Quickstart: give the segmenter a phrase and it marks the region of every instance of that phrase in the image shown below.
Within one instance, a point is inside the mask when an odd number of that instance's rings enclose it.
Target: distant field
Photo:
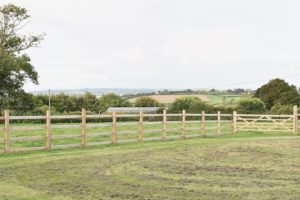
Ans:
[[[148,96],[156,100],[161,103],[166,104],[172,103],[178,98],[189,96],[197,97],[204,101],[209,101],[208,97],[205,95],[179,95],[181,94],[177,95],[178,94],[174,95],[152,95]],[[128,100],[133,103],[135,102],[137,98],[133,98],[131,99]]]
[[[156,100],[161,103],[165,104],[169,104],[174,102],[177,98],[189,96],[197,97],[204,101],[208,102],[212,104],[218,104],[226,102],[230,102],[233,98],[233,100],[237,100],[241,98],[241,95],[209,95],[193,94],[189,95],[181,94],[175,95],[150,95],[148,96]],[[137,98],[133,98],[129,99],[130,102],[133,103],[135,102]]]
[[[208,97],[208,102],[212,104],[221,104],[227,102],[227,103],[233,100],[233,101],[237,101],[243,96],[241,95],[206,95],[207,99]]]

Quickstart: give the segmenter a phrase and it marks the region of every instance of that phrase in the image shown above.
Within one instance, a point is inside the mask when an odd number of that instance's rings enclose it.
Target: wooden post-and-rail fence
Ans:
[[[123,133],[117,130],[117,118],[138,118],[137,125],[137,141],[141,143],[144,139],[144,133],[159,130],[144,130],[144,125],[147,124],[162,123],[161,136],[160,140],[168,140],[168,131],[172,131],[172,128],[168,128],[168,123],[181,123],[179,130],[178,128],[178,138],[185,139],[186,137],[199,136],[205,137],[210,128],[214,128],[215,135],[217,136],[221,135],[223,122],[231,124],[230,132],[233,134],[244,131],[280,131],[293,132],[296,136],[298,132],[298,107],[294,105],[293,114],[291,115],[275,115],[253,114],[239,114],[235,111],[231,114],[222,114],[220,111],[215,114],[208,114],[204,111],[199,114],[190,114],[183,110],[181,114],[168,114],[164,109],[162,114],[146,114],[141,111],[137,114],[118,114],[114,111],[112,114],[96,115],[87,115],[85,109],[82,109],[81,115],[59,116],[51,116],[49,109],[46,113],[46,116],[10,116],[8,111],[4,111],[4,116],[0,118],[0,123],[3,119],[3,148],[5,153],[11,152],[11,140],[16,139],[17,138],[19,142],[22,138],[26,139],[26,137],[11,137],[11,121],[16,120],[24,120],[45,119],[46,124],[45,125],[45,146],[33,149],[52,149],[52,125],[58,127],[58,125],[52,124],[51,119],[81,119],[81,144],[77,145],[84,147],[92,144],[87,142],[87,137],[91,135],[101,135],[97,133],[92,133],[88,134],[87,131],[90,124],[87,122],[87,118],[111,118],[111,141],[103,142],[94,142],[93,144],[106,144],[110,143],[114,144],[118,143],[118,135]],[[161,121],[145,121],[146,117],[161,117]],[[190,123],[198,123],[198,128],[190,128],[186,126]],[[168,120],[168,117],[177,117],[176,119],[181,118],[181,121],[176,121]],[[196,130],[197,134],[195,135],[191,135],[187,134],[189,130]],[[93,127],[102,126],[106,124],[92,124]],[[134,131],[125,131],[130,133],[134,133]],[[150,140],[153,138],[146,138],[145,139]],[[215,125],[213,127],[209,125],[211,124]],[[213,117],[217,120],[212,120]],[[196,118],[199,120],[192,120]],[[228,120],[221,120],[225,118]],[[74,144],[69,146],[75,146]]]

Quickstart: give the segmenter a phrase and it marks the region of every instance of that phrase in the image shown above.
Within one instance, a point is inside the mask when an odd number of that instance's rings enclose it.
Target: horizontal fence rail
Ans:
[[[184,110],[180,114],[168,113],[165,109],[162,114],[152,114],[140,112],[137,114],[121,114],[114,112],[111,114],[87,115],[85,109],[82,109],[81,115],[51,115],[50,111],[47,111],[45,116],[10,116],[8,111],[4,111],[4,116],[0,116],[0,122],[3,127],[0,139],[0,147],[4,153],[24,151],[73,147],[82,147],[98,145],[148,141],[153,140],[159,140],[182,139],[195,137],[218,136],[222,134],[236,134],[243,131],[279,131],[298,133],[298,109],[295,105],[293,114],[289,115],[238,114],[235,110],[232,114],[224,114],[220,112],[214,113],[188,113]],[[32,123],[19,122],[23,120],[34,120],[43,121],[43,125]],[[64,124],[59,122],[62,120],[75,120],[76,122]]]

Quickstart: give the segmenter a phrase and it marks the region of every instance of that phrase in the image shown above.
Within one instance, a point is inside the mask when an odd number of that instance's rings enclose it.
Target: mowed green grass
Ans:
[[[219,104],[230,103],[231,101],[238,102],[242,97],[242,95],[206,95],[208,99],[208,103],[212,104],[216,105],[214,104]]]
[[[163,199],[291,199],[300,199],[300,138],[287,133],[277,133],[249,132],[236,135],[213,136],[205,138],[198,137],[184,140],[162,141],[151,141],[140,143],[95,146],[87,148],[77,148],[61,150],[43,151],[38,151],[23,153],[0,154],[0,199],[28,199],[32,200],[37,199]]]

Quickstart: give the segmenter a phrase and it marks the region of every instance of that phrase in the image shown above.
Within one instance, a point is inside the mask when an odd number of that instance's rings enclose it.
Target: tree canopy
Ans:
[[[273,79],[266,84],[261,87],[255,92],[254,97],[261,99],[265,104],[267,108],[267,109],[271,109],[274,105],[278,104],[283,105],[291,105],[289,104],[295,105],[299,105],[300,100],[300,96],[295,85],[289,85],[288,83],[281,79]]]
[[[10,103],[10,99],[20,95],[25,94],[24,90],[22,88],[27,78],[35,84],[38,84],[38,74],[31,62],[30,58],[24,51],[32,47],[37,47],[40,43],[43,38],[44,34],[38,35],[29,35],[31,34],[24,35],[20,33],[23,27],[27,25],[30,19],[30,16],[25,8],[19,7],[12,4],[8,4],[0,7],[0,111],[4,108],[9,108],[11,104]]]

